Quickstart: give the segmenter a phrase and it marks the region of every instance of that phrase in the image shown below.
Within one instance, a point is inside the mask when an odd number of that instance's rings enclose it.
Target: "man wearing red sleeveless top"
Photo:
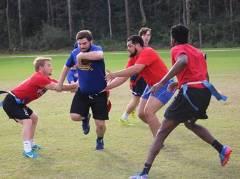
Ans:
[[[144,43],[141,37],[137,35],[133,35],[128,38],[127,42],[127,46],[130,57],[126,69],[106,75],[106,79],[110,81],[107,86],[106,90],[114,88],[122,84],[131,76],[135,74],[139,74],[146,81],[147,85],[141,97],[139,105],[138,114],[139,118],[144,122],[148,124],[154,137],[155,136],[160,126],[160,122],[156,114],[157,111],[161,108],[169,101],[173,94],[174,93],[167,90],[168,85],[173,81],[169,79],[166,84],[157,90],[157,92],[153,94],[150,90],[153,85],[161,80],[162,78],[168,71],[167,67],[159,56],[156,51],[149,47],[144,47]]]
[[[178,83],[173,84],[168,88],[171,90],[177,87],[180,88],[177,96],[170,106],[166,110],[164,116],[165,117],[150,149],[142,171],[140,174],[129,177],[132,179],[147,179],[149,171],[155,158],[160,151],[166,138],[180,123],[184,123],[185,127],[190,130],[204,141],[212,146],[219,154],[221,166],[225,166],[229,159],[232,151],[230,147],[222,144],[214,138],[208,130],[195,122],[199,119],[207,119],[208,117],[206,113],[210,100],[211,94],[208,88],[201,84],[201,81],[208,80],[208,74],[206,62],[204,55],[201,51],[188,44],[188,28],[182,25],[177,25],[172,27],[171,32],[171,39],[172,47],[171,51],[172,63],[173,65],[169,72],[163,77],[159,83],[155,84],[151,90],[155,91],[166,83],[170,79],[176,76],[178,80]],[[187,95],[191,102],[197,106],[199,110],[195,110],[183,93],[182,85],[186,84],[188,84]]]
[[[52,74],[51,58],[43,57],[39,57],[34,60],[35,73],[12,90],[7,94],[3,101],[3,108],[7,115],[12,119],[19,123],[23,125],[23,133],[22,131],[23,139],[23,149],[24,147],[23,156],[30,158],[37,158],[38,156],[37,150],[41,149],[39,145],[35,144],[33,140],[38,120],[38,116],[27,106],[30,102],[37,99],[43,95],[47,90],[53,90],[57,91],[57,81],[48,77]],[[76,89],[78,85],[76,84],[72,84],[70,85],[64,85],[63,90],[67,91]]]

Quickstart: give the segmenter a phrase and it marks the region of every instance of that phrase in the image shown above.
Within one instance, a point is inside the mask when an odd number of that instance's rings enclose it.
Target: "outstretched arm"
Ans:
[[[119,77],[115,78],[107,84],[107,88],[106,86],[105,90],[109,90],[117,87],[123,84],[124,82],[128,80],[128,77]]]
[[[105,78],[106,78],[107,81],[114,79],[112,78],[121,77],[127,77],[127,78],[133,75],[141,72],[145,67],[145,65],[141,64],[136,64],[123,70],[118,71],[113,73],[108,73]]]
[[[69,84],[62,84],[62,89],[60,90],[58,90],[58,83],[52,82],[44,87],[47,88],[45,89],[56,91],[74,91],[78,88],[78,84],[77,83]]]
[[[59,80],[57,86],[57,90],[60,91],[61,91],[63,87],[63,83],[67,75],[67,73],[68,73],[70,68],[65,65],[64,65],[63,69],[59,78]]]
[[[178,56],[176,62],[169,71],[161,80],[161,81],[157,83],[152,87],[152,91],[154,92],[158,89],[162,87],[165,83],[176,75],[184,69],[188,62],[188,58],[185,54],[181,54],[183,55]]]

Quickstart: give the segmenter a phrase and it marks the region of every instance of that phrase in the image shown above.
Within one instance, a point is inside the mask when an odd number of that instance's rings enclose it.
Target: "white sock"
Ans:
[[[31,142],[32,141],[28,140],[23,142],[24,150],[26,152],[30,152],[32,149]]]
[[[122,119],[127,120],[128,120],[128,118],[129,114],[125,112],[124,112],[121,117]]]
[[[30,139],[31,145],[32,148],[35,144],[34,140],[32,139]]]

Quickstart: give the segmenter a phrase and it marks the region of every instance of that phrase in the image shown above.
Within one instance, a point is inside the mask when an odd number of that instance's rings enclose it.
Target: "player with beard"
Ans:
[[[130,123],[128,118],[130,113],[131,115],[132,113],[132,117],[135,118],[135,110],[137,107],[140,101],[140,97],[141,97],[147,84],[146,83],[142,76],[138,74],[134,74],[134,75],[130,77],[130,88],[132,92],[132,96],[131,99],[128,104],[125,111],[124,112],[121,117],[120,120],[121,123],[127,125],[132,125],[132,123]],[[139,31],[139,37],[140,35],[143,40],[144,43],[144,47],[148,47],[151,39],[151,29],[147,27],[142,27]]]
[[[135,74],[139,74],[143,77],[147,84],[139,103],[138,115],[141,120],[149,125],[153,136],[156,136],[157,131],[160,126],[160,122],[156,114],[156,112],[166,104],[173,95],[173,92],[167,90],[168,86],[173,80],[170,80],[161,88],[155,93],[151,93],[150,90],[153,85],[162,79],[163,76],[169,72],[166,66],[155,50],[150,47],[144,47],[144,43],[142,38],[137,35],[131,35],[127,40],[127,47],[130,57],[126,69],[121,70],[116,72],[107,74],[105,78],[110,81],[105,89],[108,90],[114,88],[122,84],[130,77]]]
[[[108,120],[108,96],[107,92],[103,91],[106,87],[105,74],[105,66],[103,54],[103,51],[101,47],[93,44],[93,38],[92,33],[88,30],[80,30],[76,35],[76,40],[79,46],[73,50],[68,58],[61,74],[59,80],[58,88],[61,89],[63,83],[70,68],[77,64],[78,68],[78,79],[79,87],[73,99],[70,111],[70,115],[72,120],[77,122],[82,121],[82,128],[85,135],[89,133],[90,128],[89,121],[90,118],[89,113],[89,109],[91,108],[95,121],[97,137],[96,142],[96,150],[100,150],[104,149],[104,144],[103,139],[106,129],[105,120]]]

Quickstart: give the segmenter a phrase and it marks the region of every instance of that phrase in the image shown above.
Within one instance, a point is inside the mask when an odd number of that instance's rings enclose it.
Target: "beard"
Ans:
[[[137,52],[136,48],[134,52],[129,54],[129,57],[133,57],[136,56]]]

